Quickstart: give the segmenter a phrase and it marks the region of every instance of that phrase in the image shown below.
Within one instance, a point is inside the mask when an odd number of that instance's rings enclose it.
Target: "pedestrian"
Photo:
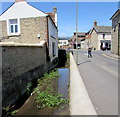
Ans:
[[[72,51],[72,56],[73,54],[73,49]]]
[[[92,52],[92,48],[89,47],[88,50],[88,58],[91,57],[92,57],[91,50]]]

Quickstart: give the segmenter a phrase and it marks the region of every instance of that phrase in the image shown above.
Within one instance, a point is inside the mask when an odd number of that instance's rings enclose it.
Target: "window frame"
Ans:
[[[103,38],[104,40],[106,35],[104,34],[103,34]]]
[[[56,50],[55,52],[56,48],[55,50],[56,47],[55,42],[52,42],[52,56],[55,57],[56,55]]]
[[[65,40],[64,43],[65,46],[67,44]]]
[[[15,18],[15,19],[8,19],[7,22],[7,33],[9,36],[16,35],[20,35],[20,19],[19,18]],[[10,24],[10,21],[12,20],[17,20],[17,23],[13,24]],[[11,26],[13,26],[13,33],[11,30]],[[16,25],[17,27],[17,32],[15,31],[16,29]]]

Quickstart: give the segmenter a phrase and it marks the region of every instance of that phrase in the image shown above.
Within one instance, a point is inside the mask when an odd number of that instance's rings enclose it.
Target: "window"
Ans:
[[[116,18],[113,22],[113,30],[115,33],[117,25],[118,22]]]
[[[105,39],[105,34],[103,34],[103,39]]]
[[[56,55],[55,50],[55,44],[56,43],[52,42],[52,51],[53,57]]]
[[[12,19],[14,20],[9,20],[9,24],[10,30],[9,29],[10,34],[14,34],[18,33],[18,20],[16,19]]]
[[[114,33],[116,30],[116,25],[114,25],[114,29],[113,27]]]
[[[59,44],[62,44],[62,42],[59,42]]]
[[[66,42],[63,43],[66,45]]]

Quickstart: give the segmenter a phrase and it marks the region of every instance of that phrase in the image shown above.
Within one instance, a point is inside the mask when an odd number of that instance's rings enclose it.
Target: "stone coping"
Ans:
[[[38,44],[32,44],[22,43],[8,42],[0,42],[0,46],[4,47],[5,46],[10,46],[23,47],[44,47],[46,42],[44,41],[42,41]]]
[[[73,57],[71,53],[70,54],[70,115],[94,115],[96,117],[97,117],[97,113],[93,104],[89,96],[86,88],[83,81],[77,66]]]

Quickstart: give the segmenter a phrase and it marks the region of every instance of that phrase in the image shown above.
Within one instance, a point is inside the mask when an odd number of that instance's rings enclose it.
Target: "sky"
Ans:
[[[99,26],[110,26],[112,25],[112,21],[110,19],[111,16],[115,13],[118,8],[118,2],[78,2],[78,31],[81,32],[88,32],[93,26],[94,20],[97,20]],[[58,21],[58,33],[59,37],[71,37],[76,30],[76,2],[27,2],[34,7],[35,7],[44,12],[52,12],[52,7],[57,7]],[[2,9],[0,10],[0,14],[5,11],[8,7],[10,7],[13,2],[2,2]]]

